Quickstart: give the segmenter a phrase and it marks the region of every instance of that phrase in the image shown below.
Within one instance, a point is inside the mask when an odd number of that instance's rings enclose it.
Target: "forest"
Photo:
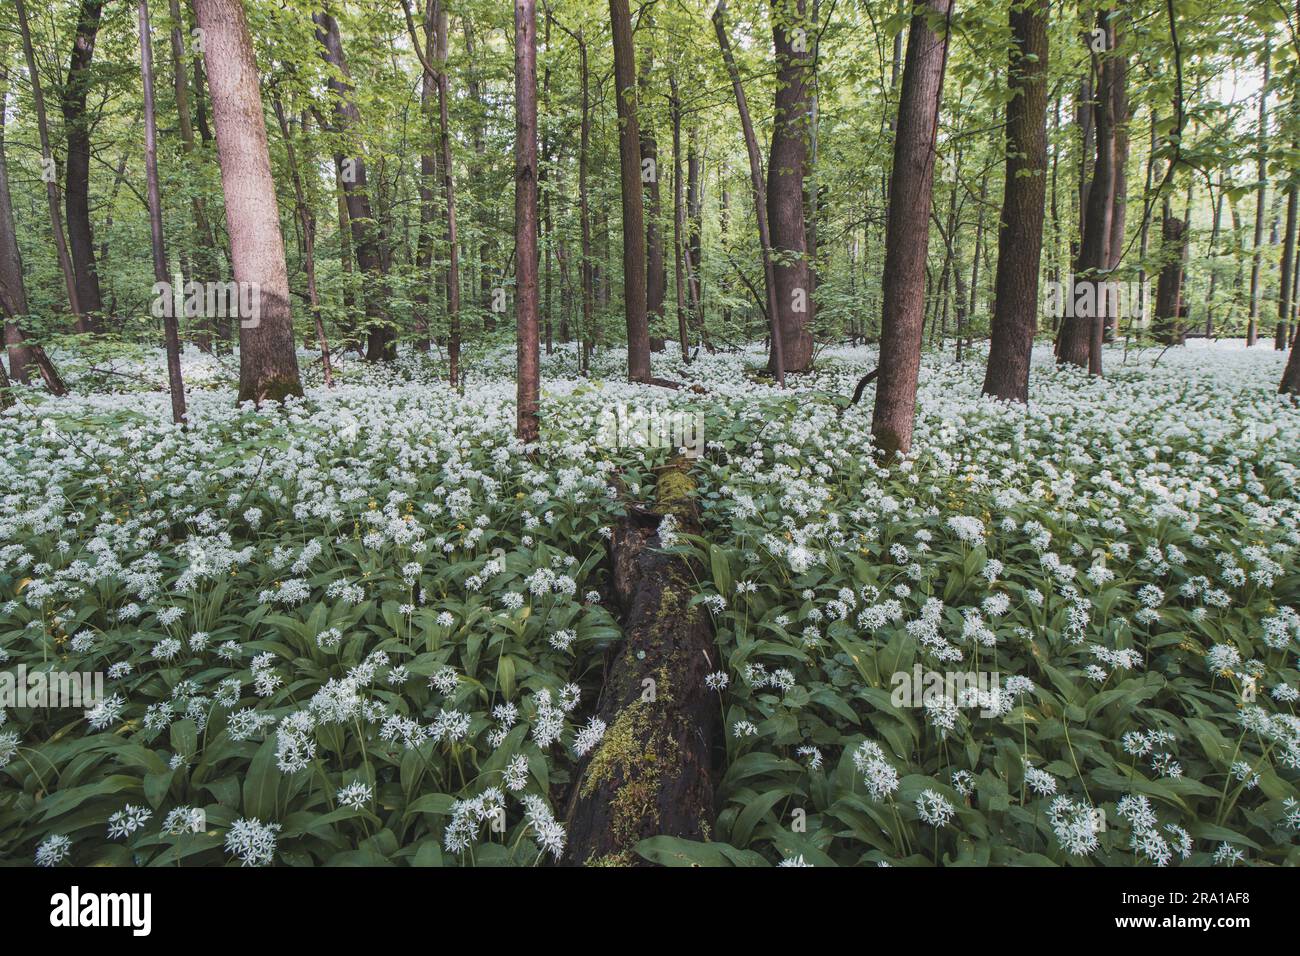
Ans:
[[[25,867],[447,866],[1266,867],[1300,865],[1300,4],[1285,0],[590,0],[5,0],[0,33],[0,862]]]

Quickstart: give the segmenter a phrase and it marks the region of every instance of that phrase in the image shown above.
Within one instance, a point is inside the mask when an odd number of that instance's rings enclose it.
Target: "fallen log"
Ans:
[[[633,509],[615,530],[611,543],[615,597],[623,610],[624,640],[610,651],[596,713],[608,726],[604,738],[581,769],[566,812],[569,863],[584,865],[641,865],[634,848],[639,841],[660,834],[707,841],[715,825],[714,792],[715,742],[720,731],[717,698],[705,686],[713,640],[712,621],[702,607],[689,605],[695,571],[683,557],[660,552],[659,526],[670,515],[681,532],[700,533],[688,460],[676,459],[657,474],[655,511]]]

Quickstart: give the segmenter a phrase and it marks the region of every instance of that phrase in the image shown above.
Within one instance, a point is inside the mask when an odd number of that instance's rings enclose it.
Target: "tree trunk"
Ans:
[[[89,177],[91,157],[90,118],[87,114],[87,99],[90,86],[90,70],[105,0],[79,0],[76,25],[68,69],[60,97],[66,141],[64,205],[66,210],[67,236],[80,303],[88,329],[99,330],[102,304],[91,224],[89,202]]]
[[[628,0],[609,0],[613,41],[615,92],[618,112],[623,227],[624,292],[628,348],[628,372],[630,382],[648,382],[651,376],[649,335],[647,312],[647,283],[637,99],[637,79],[634,59],[633,40]]]
[[[1252,264],[1250,283],[1250,307],[1247,334],[1247,346],[1255,346],[1257,339],[1260,314],[1262,253],[1267,196],[1268,101],[1268,88],[1271,77],[1271,36],[1266,35],[1263,53],[1263,81],[1260,92],[1259,116],[1257,134],[1257,175],[1258,189],[1253,241]]]
[[[26,385],[30,380],[29,367],[34,366],[53,395],[60,396],[67,394],[66,387],[42,348],[25,340],[21,325],[29,310],[26,294],[21,255],[17,239],[5,155],[5,126],[9,78],[4,38],[0,38],[0,309],[3,313],[3,343],[7,351],[12,378]]]
[[[1284,246],[1282,255],[1279,296],[1279,313],[1275,339],[1275,348],[1280,351],[1286,349],[1289,339],[1293,301],[1292,297],[1293,271],[1296,256],[1297,236],[1297,203],[1300,197],[1295,178],[1296,173],[1292,171],[1292,180],[1287,189],[1288,200]]]
[[[537,254],[538,195],[537,190],[537,100],[535,0],[514,0],[515,47],[515,204],[517,365],[517,436],[525,444],[537,442],[539,435],[539,352]]]
[[[321,351],[324,381],[328,389],[333,387],[332,365],[329,347],[323,324],[316,278],[315,259],[316,219],[306,195],[298,165],[291,130],[279,96],[273,95],[272,104],[283,139],[295,197],[296,214],[303,233],[303,262],[306,275],[309,302],[318,344]]]
[[[777,74],[774,121],[767,180],[767,212],[770,225],[777,310],[776,324],[780,331],[785,371],[805,371],[812,365],[812,292],[804,214],[803,179],[808,163],[808,145],[810,134],[810,97],[807,83],[811,66],[811,37],[816,27],[807,21],[805,0],[771,0],[772,23]]]
[[[1028,402],[1029,369],[1036,324],[1046,182],[1046,117],[1050,0],[1035,0],[1024,6],[1011,4],[1010,22],[1014,43],[1010,60],[1009,78],[1012,89],[1006,108],[1006,172],[998,241],[998,256],[995,280],[995,308],[991,329],[991,344],[983,390],[985,395],[1022,403]]]
[[[143,100],[145,158],[152,258],[155,282],[169,289],[171,282],[165,255],[160,188],[157,161],[157,135],[155,111],[151,32],[147,0],[139,0],[138,8]],[[180,347],[178,321],[173,308],[167,308],[163,316],[170,397],[174,424],[184,425],[186,417],[186,407],[180,361]]]
[[[652,33],[651,38],[641,50],[638,77],[638,122],[641,174],[644,187],[645,205],[646,261],[646,300],[647,322],[659,326],[664,318],[667,279],[664,240],[661,220],[662,208],[657,143],[652,121],[647,110],[643,113],[639,106],[650,102],[650,75],[653,68]],[[642,28],[648,32],[653,31],[652,8],[647,8]]]
[[[94,327],[81,306],[74,270],[63,230],[58,183],[48,129],[48,123],[39,71],[37,67],[24,0],[15,0],[16,9],[36,114],[42,158],[42,177],[45,182],[51,229],[57,257],[67,293],[69,305],[78,332],[93,332]]]
[[[719,0],[712,17],[723,58],[731,80],[741,122],[749,160],[752,190],[764,269],[766,296],[765,306],[769,325],[770,349],[769,365],[779,385],[784,386],[785,373],[784,341],[779,328],[779,307],[776,287],[771,236],[765,198],[766,188],[756,139],[739,73],[725,28],[726,0]]]
[[[609,729],[578,774],[567,811],[568,859],[582,865],[631,865],[638,862],[634,849],[640,840],[659,835],[705,841],[714,826],[713,751],[720,732],[718,702],[706,685],[713,635],[708,615],[688,600],[701,570],[679,555],[663,553],[657,529],[666,515],[673,515],[681,532],[700,534],[698,515],[692,497],[695,485],[680,458],[657,474],[655,511],[634,510],[616,529],[610,546],[616,596],[623,612],[625,638],[610,652],[596,712]]]
[[[697,336],[701,342],[707,342],[702,301],[702,191],[701,162],[697,142],[697,130],[693,128],[688,136],[687,165],[687,224],[688,228],[687,257],[688,288],[691,313]]]
[[[911,450],[924,321],[925,289],[924,283],[940,105],[948,52],[953,0],[928,0],[912,17],[901,89],[891,177],[882,296],[882,322],[879,375],[871,430],[877,447],[886,456]],[[935,33],[930,25],[943,20],[942,36]]]
[[[1166,209],[1162,221],[1161,269],[1158,280],[1155,308],[1154,333],[1157,340],[1167,345],[1182,344],[1185,334],[1180,315],[1181,293],[1186,225],[1184,219],[1173,215]]]
[[[211,97],[235,281],[259,290],[258,316],[239,317],[240,371],[239,401],[282,401],[288,396],[302,394],[294,342],[287,275],[274,182],[271,171],[256,63],[241,0],[195,0],[195,13],[204,37],[204,56]]]
[[[1218,190],[1213,211],[1211,235],[1209,241],[1208,258],[1210,266],[1210,279],[1207,297],[1205,335],[1208,340],[1214,336],[1214,317],[1215,295],[1218,277],[1217,261],[1218,251],[1218,243],[1221,230],[1223,199],[1225,193],[1224,176],[1222,170],[1219,177]]]
[[[336,159],[343,169],[342,182],[351,231],[352,248],[359,268],[366,275],[369,287],[363,291],[369,328],[366,357],[370,361],[390,360],[396,356],[396,339],[380,304],[385,266],[385,255],[378,221],[373,217],[364,156],[344,157],[340,154]],[[329,12],[312,14],[322,57],[334,70],[328,80],[333,102],[334,130],[345,137],[359,137],[361,118],[354,96],[337,21]]]
[[[685,288],[685,257],[686,253],[684,240],[685,224],[685,210],[684,187],[682,180],[681,145],[681,109],[675,76],[671,81],[671,116],[673,147],[673,234],[676,306],[680,354],[684,362],[689,360],[689,340]]]

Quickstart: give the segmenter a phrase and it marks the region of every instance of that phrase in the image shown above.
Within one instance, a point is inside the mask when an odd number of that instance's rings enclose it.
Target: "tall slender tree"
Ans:
[[[138,15],[143,98],[145,160],[152,257],[155,281],[165,288],[171,287],[165,252],[160,185],[157,158],[157,131],[155,105],[151,30],[147,0],[138,0]],[[174,424],[184,424],[186,419],[186,404],[182,377],[178,321],[174,309],[166,309],[163,317],[170,397]]]
[[[999,237],[990,351],[983,389],[985,395],[1023,403],[1028,401],[1029,369],[1036,324],[1047,171],[1046,116],[1049,42],[1047,27],[1051,0],[1010,0],[1010,21],[1012,36],[1009,70],[1010,97],[1006,106],[1006,171]]]
[[[651,375],[646,290],[647,286],[638,113],[637,82],[631,21],[628,0],[609,0],[613,44],[615,92],[619,125],[620,173],[623,225],[624,293],[628,349],[628,376],[632,382],[649,382]]]
[[[539,360],[537,235],[538,217],[538,152],[535,0],[514,0],[515,102],[515,208],[516,276],[515,303],[517,338],[517,436],[524,443],[536,442],[539,436]],[[644,308],[643,289],[640,307]]]
[[[76,23],[67,73],[59,97],[66,141],[64,202],[66,214],[68,244],[81,308],[85,314],[86,325],[92,330],[99,330],[102,301],[91,222],[89,187],[91,156],[91,118],[86,107],[91,83],[91,66],[106,0],[78,0]]]
[[[911,448],[924,321],[925,275],[940,105],[948,55],[953,0],[931,0],[917,5],[910,23],[899,104],[890,186],[882,296],[880,363],[872,426],[876,447],[885,454],[907,453]]]

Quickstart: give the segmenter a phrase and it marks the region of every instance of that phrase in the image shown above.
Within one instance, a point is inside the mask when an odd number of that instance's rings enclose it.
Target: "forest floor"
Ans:
[[[567,860],[564,806],[583,766],[617,735],[595,716],[605,654],[622,636],[608,575],[608,538],[631,504],[653,501],[654,469],[687,446],[703,534],[659,527],[658,545],[692,558],[699,574],[690,600],[710,615],[716,639],[708,685],[722,717],[712,841],[646,840],[637,855],[661,863],[810,864],[1300,862],[1300,690],[1300,410],[1275,394],[1284,354],[1197,343],[1172,351],[1106,349],[1104,380],[1053,367],[1047,348],[1036,352],[1028,410],[982,400],[983,354],[924,359],[913,455],[889,469],[875,463],[869,445],[872,393],[846,408],[856,380],[876,364],[873,348],[829,348],[783,391],[758,376],[762,350],[655,358],[655,373],[706,393],[625,384],[623,352],[603,351],[583,379],[572,347],[542,358],[541,444],[528,455],[514,443],[514,350],[469,355],[464,393],[450,390],[433,364],[408,356],[387,368],[347,360],[326,391],[314,353],[300,352],[309,396],[280,410],[234,406],[234,363],[186,355],[190,428],[171,426],[161,356],[81,367],[59,356],[75,395],[61,401],[30,391],[0,422],[0,665],[106,674],[105,696],[90,710],[7,706],[0,713],[0,857],[49,863],[526,863]]]

